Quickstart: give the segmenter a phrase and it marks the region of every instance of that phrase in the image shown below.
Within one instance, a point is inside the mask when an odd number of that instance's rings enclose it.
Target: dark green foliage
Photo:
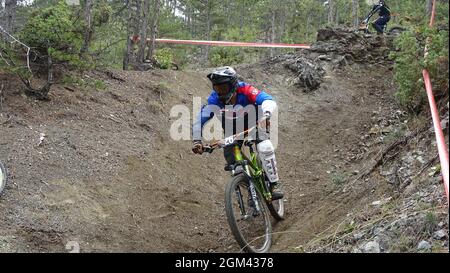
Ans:
[[[112,7],[108,4],[107,0],[104,0],[100,1],[94,1],[93,18],[94,18],[93,23],[94,27],[99,27],[103,25],[108,23],[111,18],[113,11]]]
[[[55,63],[67,63],[72,66],[78,68],[82,68],[88,66],[80,57],[79,53],[83,41],[83,37],[82,33],[74,22],[74,17],[71,8],[63,1],[59,1],[58,4],[42,9],[37,9],[31,14],[19,36],[23,42],[30,46],[38,53],[38,57],[44,62],[48,56],[52,57]]]
[[[395,95],[401,104],[411,110],[415,110],[423,104],[425,96],[424,90],[424,86],[422,78],[423,61],[422,57],[423,53],[422,49],[414,32],[409,31],[404,33],[403,33],[395,40],[395,44],[397,51],[391,53],[390,56],[395,61],[394,68],[395,73],[394,78],[398,85],[398,89]]]
[[[171,49],[167,48],[163,48],[163,49],[156,50],[156,52],[155,57],[160,66],[160,68],[164,69],[168,69],[171,68],[173,60],[173,54]]]
[[[434,94],[442,94],[448,92],[448,68],[449,57],[448,52],[449,48],[448,35],[448,29],[440,29],[436,27],[429,28],[424,20],[417,20],[418,24],[411,23],[407,32],[401,34],[395,41],[396,50],[390,53],[390,57],[395,61],[394,68],[394,77],[395,81],[398,85],[398,91],[395,93],[401,105],[414,112],[419,111],[426,101],[426,96],[422,74],[422,70],[426,68],[430,73],[433,85]],[[448,25],[448,4],[438,2],[438,9],[436,25]],[[428,54],[426,59],[424,58],[425,46],[428,38]]]
[[[243,55],[240,52],[239,48],[233,47],[215,47],[211,49],[210,54],[210,61],[211,65],[216,66],[232,65],[236,64],[241,63],[244,59]]]

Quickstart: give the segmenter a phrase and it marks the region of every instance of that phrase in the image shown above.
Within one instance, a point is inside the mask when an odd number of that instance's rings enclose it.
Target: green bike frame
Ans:
[[[239,145],[235,145],[233,150],[236,164],[243,166],[245,172],[248,177],[253,183],[257,189],[269,203],[272,199],[271,191],[267,188],[264,178],[264,171],[262,167],[259,163],[257,156],[257,154],[251,146],[248,146],[250,151],[250,158],[243,154]]]

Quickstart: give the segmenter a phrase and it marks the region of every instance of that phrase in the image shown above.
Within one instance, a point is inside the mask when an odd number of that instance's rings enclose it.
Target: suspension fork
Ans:
[[[235,145],[233,150],[236,163],[237,162],[243,162],[242,166],[247,177],[249,181],[249,189],[253,203],[255,206],[255,208],[258,213],[261,212],[260,205],[257,198],[257,192],[254,184],[253,181],[248,163],[244,160],[244,157],[239,146],[240,145]]]

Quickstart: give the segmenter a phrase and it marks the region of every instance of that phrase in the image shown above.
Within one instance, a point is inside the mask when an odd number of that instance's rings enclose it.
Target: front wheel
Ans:
[[[7,175],[6,170],[1,161],[0,162],[0,195],[4,189],[6,185]]]
[[[225,193],[225,208],[228,222],[232,233],[242,250],[246,252],[257,253],[264,253],[269,251],[271,245],[272,233],[272,228],[267,205],[259,191],[255,189],[257,200],[259,204],[260,211],[257,210],[251,197],[249,186],[249,180],[245,174],[239,174],[232,179],[227,185]]]
[[[284,198],[281,199],[272,201],[267,204],[269,210],[271,215],[278,221],[284,220]]]

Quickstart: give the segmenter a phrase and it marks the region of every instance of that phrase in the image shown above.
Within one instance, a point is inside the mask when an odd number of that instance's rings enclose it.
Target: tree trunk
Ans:
[[[335,0],[329,0],[328,15],[328,25],[332,26],[334,22],[333,23],[334,18],[335,8]]]
[[[334,26],[338,26],[339,24],[339,10],[337,6],[335,6],[335,17]]]
[[[15,16],[16,14],[17,0],[5,0],[5,30],[10,33],[13,33],[14,31]]]
[[[305,39],[307,40],[309,39],[311,24],[311,13],[308,13],[306,25],[305,35]]]
[[[84,15],[86,27],[84,37],[84,43],[81,49],[81,53],[89,52],[88,51],[92,33],[92,9],[94,0],[86,0],[84,12]]]
[[[359,9],[359,1],[357,0],[353,0],[352,3],[352,9],[353,21],[353,25],[356,29],[359,25],[359,19],[358,15]]]
[[[148,26],[149,10],[150,0],[144,0],[143,10],[142,23],[140,31],[140,41],[139,48],[137,56],[137,61],[140,62],[144,62],[145,50],[147,43],[147,34]]]
[[[431,15],[433,6],[433,0],[427,0],[426,5],[426,13],[428,17]]]
[[[176,15],[177,5],[177,0],[174,0],[173,3],[173,15],[175,16]]]
[[[212,11],[212,5],[211,1],[213,0],[208,0],[206,1],[207,9],[207,24],[206,29],[207,33],[207,39],[208,41],[211,40],[211,31]],[[210,46],[206,46],[205,58],[207,62],[209,60],[209,56]]]
[[[226,20],[227,26],[229,26],[231,22],[231,16],[230,11],[231,13],[230,4],[230,0],[226,0],[225,3],[226,16]]]
[[[158,29],[158,21],[160,10],[160,5],[159,1],[161,0],[154,0],[154,15],[152,20],[151,37],[151,43],[149,46],[149,48],[147,54],[146,59],[152,59],[152,57],[153,57],[156,45],[156,40]]]
[[[127,32],[127,38],[126,49],[124,53],[123,62],[123,70],[128,70],[129,66],[131,53],[132,49],[132,42],[131,38],[134,34],[133,29],[133,9],[132,0],[129,0],[128,5],[128,13]]]
[[[270,21],[271,26],[271,30],[270,43],[274,43],[276,38],[275,20],[276,18],[275,14],[275,10],[272,10],[271,13],[271,23]],[[272,48],[270,48],[270,52],[269,55],[271,59],[274,55],[274,49]]]
[[[19,76],[21,80],[26,86],[26,94],[30,96],[32,96],[40,100],[48,100],[48,94],[50,90],[50,89],[54,82],[53,79],[53,71],[54,73],[53,65],[53,61],[50,55],[48,56],[47,57],[47,80],[44,86],[35,89],[29,79],[21,78],[23,77]]]
[[[240,36],[243,36],[244,21],[245,15],[245,2],[241,2],[241,4],[238,4],[240,10],[239,21],[239,30]]]

